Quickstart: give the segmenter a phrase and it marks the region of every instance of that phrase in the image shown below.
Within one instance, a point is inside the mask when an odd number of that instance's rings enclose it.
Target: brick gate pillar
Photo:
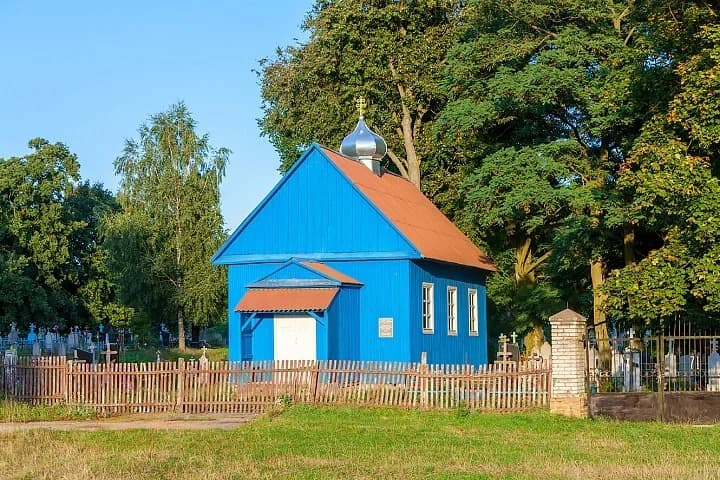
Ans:
[[[586,332],[586,318],[570,309],[566,309],[550,317],[552,350],[552,386],[550,402],[550,412],[568,416],[584,418],[588,416],[587,394],[585,384],[585,366],[586,362],[584,344],[584,336]]]

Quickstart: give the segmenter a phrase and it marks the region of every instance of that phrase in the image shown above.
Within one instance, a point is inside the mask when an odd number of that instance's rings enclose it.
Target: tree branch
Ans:
[[[552,252],[552,250],[550,250],[535,260],[527,269],[527,273],[530,273],[534,271],[551,256]]]
[[[396,155],[393,151],[388,149],[387,154],[393,163],[398,169],[403,178],[408,178],[407,168],[404,164],[402,159]]]

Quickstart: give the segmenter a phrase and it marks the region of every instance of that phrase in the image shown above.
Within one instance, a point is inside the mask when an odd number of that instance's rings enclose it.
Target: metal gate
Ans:
[[[619,419],[698,422],[712,422],[720,420],[720,356],[718,350],[720,335],[705,333],[694,336],[689,325],[679,325],[671,330],[655,334],[647,330],[641,333],[633,329],[622,330],[611,329],[607,338],[596,337],[591,326],[586,337],[586,382],[591,416],[599,415]]]

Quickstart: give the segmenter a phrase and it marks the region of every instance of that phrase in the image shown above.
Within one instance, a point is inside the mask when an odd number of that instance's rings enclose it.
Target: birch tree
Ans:
[[[224,309],[225,285],[223,272],[210,264],[211,256],[224,240],[223,221],[220,210],[219,189],[230,151],[225,148],[212,148],[208,135],[196,134],[196,124],[186,106],[179,102],[166,111],[153,116],[139,128],[139,139],[127,140],[123,152],[115,162],[116,174],[121,177],[119,200],[123,208],[122,212],[110,218],[106,225],[107,240],[113,249],[112,264],[123,290],[125,300],[155,323],[175,321],[177,325],[179,349],[185,350],[185,325],[212,322],[220,318]]]

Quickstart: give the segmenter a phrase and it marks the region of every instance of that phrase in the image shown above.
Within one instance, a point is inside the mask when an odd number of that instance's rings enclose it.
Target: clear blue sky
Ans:
[[[252,71],[262,57],[274,56],[275,49],[304,39],[299,26],[313,2],[309,0],[205,0],[175,0],[69,1],[0,0],[0,157],[27,154],[27,141],[35,136],[65,143],[79,157],[82,178],[101,182],[113,192],[118,188],[112,165],[127,138],[135,137],[138,126],[152,115],[183,99],[197,120],[199,133],[209,133],[212,145],[228,147],[233,151],[222,190],[222,208],[227,228],[234,229],[279,179],[277,154],[265,138],[260,137],[256,119],[261,115],[258,79]]]

